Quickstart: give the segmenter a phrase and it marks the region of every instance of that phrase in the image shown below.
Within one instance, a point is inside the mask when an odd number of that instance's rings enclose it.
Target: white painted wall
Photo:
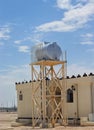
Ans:
[[[74,85],[75,87],[75,91],[73,91],[74,101],[73,103],[67,103],[68,115],[68,117],[73,118],[75,117],[75,114],[74,113],[76,112],[78,117],[87,117],[89,114],[90,113],[94,112],[94,95],[93,97],[94,90],[94,86],[93,84],[93,88],[91,84],[93,83],[94,85],[94,77],[90,76],[86,76],[88,77],[73,78],[67,79],[67,89],[72,87],[70,86]],[[30,83],[18,84],[16,85],[17,95],[18,111],[18,117],[32,117],[32,82]],[[19,101],[19,92],[22,91],[23,95],[23,101]],[[38,106],[34,107],[35,115],[36,116],[38,115],[37,111],[37,107]],[[40,91],[38,89],[37,92],[36,96],[40,95]],[[37,83],[37,82],[34,82],[35,87],[36,89]],[[40,105],[40,98],[38,100]],[[92,93],[91,91],[92,89]]]

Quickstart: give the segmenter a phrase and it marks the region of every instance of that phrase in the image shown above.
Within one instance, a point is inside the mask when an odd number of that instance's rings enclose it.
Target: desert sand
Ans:
[[[0,112],[0,130],[94,130],[94,126],[80,127],[82,126],[65,126],[67,127],[61,126],[57,126],[54,128],[44,128],[42,129],[38,127],[34,128],[31,127],[33,126],[26,126],[12,127],[11,125],[14,121],[15,123],[15,121],[17,117],[17,113],[7,112]]]

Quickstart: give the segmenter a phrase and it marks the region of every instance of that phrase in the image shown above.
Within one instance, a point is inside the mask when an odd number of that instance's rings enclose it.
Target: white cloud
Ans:
[[[87,34],[81,35],[83,38],[87,38],[85,37],[90,38],[94,37],[94,34],[90,33],[85,33]]]
[[[14,41],[14,43],[19,45],[20,44],[27,41],[31,42],[35,43],[33,44],[40,43],[42,41],[43,35],[44,34],[40,33],[34,32],[34,33],[28,36],[23,39],[17,40]]]
[[[26,38],[19,40],[15,40],[14,43],[16,44],[20,44],[24,42],[29,40],[29,38],[27,36]]]
[[[19,44],[24,41],[22,40],[18,40],[14,41],[15,44]]]
[[[26,41],[29,41],[30,40],[29,37],[26,37],[26,38],[19,40],[15,40],[14,43],[16,44],[20,44]]]
[[[72,65],[69,65],[67,69],[69,71],[67,71],[69,76],[75,75],[76,77],[78,74],[83,75],[85,73],[89,74],[90,72],[94,73],[94,69],[92,69],[86,66],[82,65],[74,64],[70,64]]]
[[[86,45],[90,45],[94,44],[94,42],[92,41],[84,41],[79,44]]]
[[[82,41],[81,40],[80,44],[84,45],[88,44],[86,45],[90,45],[94,44],[94,34],[92,33],[88,33],[81,35]]]
[[[43,39],[43,35],[45,34],[41,33],[36,33],[35,31],[35,33],[28,37],[28,41],[29,40],[35,44],[40,43],[41,43],[42,39]]]
[[[0,30],[0,40],[8,40],[10,37],[9,32],[10,34],[10,28],[8,27],[1,27]]]
[[[38,33],[34,32],[33,34],[28,36],[24,38],[19,40],[15,40],[14,43],[16,44],[16,48],[17,48],[19,52],[28,53],[30,54],[31,49],[30,51],[31,47],[33,47],[37,44],[42,43],[43,34],[42,33]],[[28,41],[29,42],[27,42],[27,41]],[[28,46],[27,44],[28,43]]]
[[[29,47],[27,46],[19,46],[18,52],[19,51],[20,52],[24,52],[25,53],[30,52]]]
[[[65,32],[71,30],[75,29],[74,28],[73,26],[69,25],[68,25],[62,21],[55,21],[53,22],[44,24],[37,27],[36,28],[37,31],[47,32],[54,31],[60,32],[64,31]]]
[[[67,1],[66,3],[65,1],[65,6],[66,4],[65,8],[69,9],[68,11],[64,12],[64,17],[57,21],[58,20],[47,23],[41,25],[36,27],[36,31],[46,32],[55,31],[60,32],[73,31],[78,29],[84,27],[87,22],[91,20],[92,20],[94,13],[94,3],[90,2],[91,1],[87,2],[84,6],[82,3],[79,3],[75,5],[71,5],[68,0]],[[60,3],[62,3],[61,5],[63,10],[64,6],[63,8],[64,3],[60,0],[57,0],[58,6],[60,8],[61,8],[60,5]]]
[[[94,13],[94,4],[89,3],[89,4],[84,5],[78,8],[74,8],[70,10],[67,12],[65,12],[63,20],[67,22],[71,22],[70,21],[74,24],[73,22],[78,23],[82,23],[80,24],[85,23],[89,20],[90,20],[90,15],[91,17]]]
[[[70,0],[57,0],[57,7],[63,9],[70,9],[71,7]]]

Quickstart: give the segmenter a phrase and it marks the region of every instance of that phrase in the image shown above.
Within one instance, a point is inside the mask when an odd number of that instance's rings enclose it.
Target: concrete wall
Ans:
[[[17,94],[17,98],[18,112],[18,117],[31,117],[32,115],[32,94],[31,96],[32,88],[32,84],[30,83],[27,83],[23,84],[19,84],[16,86]],[[19,96],[21,90],[23,96],[23,100],[19,100]]]
[[[91,84],[94,80],[94,79],[91,78],[93,77],[88,76],[86,77],[72,78],[67,80],[67,88],[71,88],[72,85],[75,86],[75,91],[73,91],[74,98],[74,102],[72,103],[67,103],[68,111],[68,115],[71,119],[71,117],[75,117],[75,112],[76,112],[78,117],[88,116],[88,114],[92,112],[92,108],[91,97]]]
[[[17,95],[17,99],[18,113],[18,117],[31,118],[32,116],[32,109],[34,109],[34,117],[37,117],[38,115],[38,110],[37,103],[34,102],[38,101],[38,104],[41,105],[40,100],[41,96],[40,98],[41,94],[40,91],[40,87],[39,89],[38,86],[36,82],[33,82],[33,94],[32,91],[32,82],[28,83],[18,84],[16,85]],[[21,100],[19,100],[19,95],[22,94],[23,95],[23,99]],[[32,94],[36,97],[35,100],[32,100]],[[35,103],[35,105],[32,104]],[[36,90],[36,94],[35,92]]]
[[[94,77],[92,76],[89,76],[85,77],[73,78],[67,79],[67,89],[69,88],[71,89],[72,84],[75,88],[75,90],[73,90],[73,103],[66,103],[68,111],[68,116],[69,118],[80,117],[88,116],[88,114],[94,112],[94,105],[91,104],[94,103],[94,95],[92,98],[92,94],[93,95],[91,91],[94,90],[90,88],[92,88],[92,84],[94,84]],[[32,81],[31,83],[17,84],[16,86],[17,94],[18,110],[18,117],[32,117]],[[21,101],[19,101],[19,94],[21,90],[23,95],[23,100]],[[37,110],[37,104],[34,108],[35,114],[36,117],[38,115]],[[37,93],[36,97],[37,96],[40,95],[40,91],[38,88]],[[37,86],[37,82],[34,82],[34,83],[35,88],[34,86],[35,90]],[[40,104],[41,104],[40,99],[41,98],[35,98],[38,99],[39,103]]]

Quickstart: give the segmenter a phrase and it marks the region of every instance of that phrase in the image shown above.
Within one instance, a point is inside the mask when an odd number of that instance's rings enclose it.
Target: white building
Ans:
[[[67,113],[68,119],[72,119],[76,117],[78,118],[85,117],[89,117],[90,112],[91,113],[94,113],[94,76],[91,72],[89,75],[84,74],[82,77],[79,74],[77,77],[73,76],[71,78],[67,77],[67,95],[66,99],[67,109]],[[17,96],[18,110],[18,119],[31,119],[32,117],[32,94],[31,96],[32,88],[32,82],[36,87],[36,85],[38,81],[32,81],[28,82],[16,83]],[[37,116],[38,115],[37,110],[37,108],[35,108],[35,115],[33,116]]]

